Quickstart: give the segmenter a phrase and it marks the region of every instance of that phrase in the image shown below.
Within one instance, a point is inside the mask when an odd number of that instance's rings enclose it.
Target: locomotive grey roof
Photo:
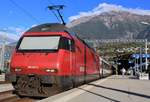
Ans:
[[[33,27],[26,32],[56,32],[63,31],[67,31],[68,29],[65,25],[57,23],[45,23],[47,24],[43,24]]]

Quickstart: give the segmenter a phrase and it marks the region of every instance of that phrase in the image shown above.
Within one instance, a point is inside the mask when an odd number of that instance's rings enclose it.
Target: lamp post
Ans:
[[[148,65],[147,54],[147,49],[148,51],[147,44],[147,39],[145,39],[145,69],[147,70],[148,69]]]
[[[0,62],[1,60],[0,66],[0,70],[4,71],[4,67],[5,59],[4,57],[5,51],[6,42],[7,36],[6,34],[3,34],[3,39],[1,47],[1,51]],[[0,31],[4,31],[6,30],[2,30]]]
[[[142,74],[142,47],[140,47],[140,71]]]
[[[148,58],[147,53],[148,48],[147,45],[147,39],[145,39],[145,68],[147,71],[148,67],[148,61],[147,56]],[[142,22],[141,23],[141,24],[150,26],[150,23],[144,21]]]

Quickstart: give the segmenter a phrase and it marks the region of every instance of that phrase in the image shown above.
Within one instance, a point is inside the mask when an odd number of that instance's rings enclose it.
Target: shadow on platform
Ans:
[[[88,90],[86,90],[82,88],[78,88],[78,89],[83,90],[89,93],[102,97],[111,101],[116,102],[121,102],[119,101],[114,99],[101,95],[97,93],[92,92]]]
[[[131,79],[137,80],[135,79],[139,80],[138,77],[134,76],[124,76],[120,75],[118,76],[114,76],[107,79],[128,79],[126,80]]]
[[[107,87],[99,85],[89,83],[89,84],[86,85],[92,85],[93,86],[102,88],[111,90],[120,92],[128,94],[137,96],[146,98],[150,99],[150,96],[148,95],[146,95],[138,93],[127,91],[114,88]]]

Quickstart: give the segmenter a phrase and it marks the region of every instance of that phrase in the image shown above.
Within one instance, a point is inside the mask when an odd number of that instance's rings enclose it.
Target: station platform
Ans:
[[[5,81],[5,74],[1,74],[0,77],[0,81]]]
[[[0,84],[0,92],[3,92],[13,90],[15,89],[13,87],[12,84]]]
[[[5,74],[1,74],[0,77],[0,92],[11,91],[9,90],[14,90],[14,89],[11,83],[5,82]]]
[[[114,76],[116,75],[108,77],[107,78],[98,80],[87,84],[73,89],[56,95],[50,97],[39,101],[37,102],[150,102],[150,80],[141,80],[134,78],[136,77],[124,76]]]

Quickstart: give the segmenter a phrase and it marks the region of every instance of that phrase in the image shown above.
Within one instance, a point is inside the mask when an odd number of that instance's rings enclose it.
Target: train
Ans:
[[[68,29],[65,25],[57,23],[48,23],[39,25],[36,26],[31,28],[24,33],[20,38],[15,49],[13,54],[11,58],[10,69],[10,73],[7,73],[6,78],[6,80],[11,82],[15,90],[15,93],[19,95],[19,96],[40,97],[47,97],[78,86],[92,81],[100,78],[103,77],[101,64],[99,55],[84,41],[77,36]],[[109,71],[111,69],[109,65]],[[111,74],[111,71],[110,71],[109,75]]]

